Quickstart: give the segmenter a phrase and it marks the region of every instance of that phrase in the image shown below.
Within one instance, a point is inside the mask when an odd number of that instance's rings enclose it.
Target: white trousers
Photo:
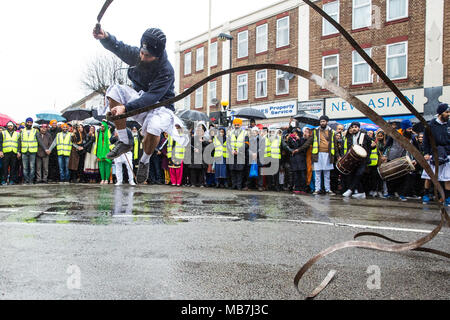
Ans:
[[[123,166],[121,165],[125,164],[127,168],[128,176],[128,181],[131,182],[135,179],[134,178],[132,167],[133,156],[131,152],[122,155],[114,160],[115,165],[116,169],[116,174],[117,182],[122,183],[123,183]],[[127,160],[128,157],[128,162]]]
[[[325,191],[328,192],[332,191],[331,190],[330,183],[330,170],[324,170],[316,171],[315,169],[315,191],[319,192],[320,191],[322,187],[321,182],[321,174],[323,171],[324,177]]]

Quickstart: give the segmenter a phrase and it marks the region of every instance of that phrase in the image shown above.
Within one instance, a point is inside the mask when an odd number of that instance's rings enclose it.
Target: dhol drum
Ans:
[[[382,179],[386,181],[390,181],[401,177],[406,175],[415,170],[415,166],[413,164],[411,160],[408,156],[403,157],[395,159],[389,162],[381,164],[378,170],[379,174]]]
[[[354,145],[350,150],[337,164],[336,167],[342,174],[347,175],[351,174],[352,172],[353,171],[357,168],[361,161],[367,158],[367,151],[362,147],[358,145]]]

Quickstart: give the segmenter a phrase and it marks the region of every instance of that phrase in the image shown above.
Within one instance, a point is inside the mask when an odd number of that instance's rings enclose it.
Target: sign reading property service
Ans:
[[[410,114],[410,112],[393,92],[385,92],[381,93],[377,93],[361,95],[357,97],[380,115],[384,116],[395,115]],[[326,115],[331,119],[340,119],[366,117],[361,113],[355,107],[346,101],[340,98],[331,98],[326,100]],[[405,96],[420,113],[423,113],[425,100],[423,89],[413,89],[411,90],[407,90],[401,91]]]
[[[276,102],[268,104],[252,106],[249,107],[258,110],[265,114],[266,118],[276,118],[296,116],[297,112],[297,100],[291,100],[293,101]],[[238,111],[243,108],[238,108],[230,110],[230,115],[233,116]]]

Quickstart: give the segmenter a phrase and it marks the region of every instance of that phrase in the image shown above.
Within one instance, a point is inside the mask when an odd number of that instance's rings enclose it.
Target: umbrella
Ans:
[[[40,125],[45,124],[49,124],[50,122],[50,120],[40,119],[38,119],[34,122]]]
[[[134,127],[135,127],[139,130],[142,126],[137,122],[135,121],[126,121],[126,126],[131,129]]]
[[[256,119],[254,120],[263,119],[267,119],[266,115],[262,112],[259,110],[252,108],[244,108],[242,109],[241,109],[234,114],[234,117],[249,119]]]
[[[424,132],[425,130],[425,129],[424,125],[416,118],[411,119],[411,120],[413,124],[413,131],[417,133]],[[424,118],[427,122],[429,122],[436,116],[432,115],[425,115]]]
[[[11,121],[14,123],[16,123],[12,118],[4,114],[0,114],[0,126],[5,127],[8,122]]]
[[[177,114],[180,119],[192,121],[200,121],[209,122],[210,120],[208,116],[204,113],[198,111],[192,110],[183,110]]]
[[[84,109],[79,108],[75,109],[71,109],[66,111],[61,115],[69,121],[77,120],[79,121],[84,120],[88,118],[92,117],[92,111]]]
[[[92,117],[87,119],[86,119],[81,122],[85,125],[100,125],[101,123],[102,122]]]
[[[361,127],[360,128],[365,130],[368,131],[377,131],[379,128],[379,126],[373,124],[365,123],[361,123]]]
[[[301,114],[294,117],[296,120],[302,123],[311,125],[316,127],[320,125],[320,122],[319,117],[312,115],[305,114]]]
[[[342,125],[338,122],[334,121],[330,121],[329,123],[328,121],[328,126],[334,130],[336,130],[338,125]]]
[[[53,110],[47,110],[36,114],[36,117],[40,119],[41,120],[49,120],[47,121],[55,120],[58,122],[62,122],[66,121],[66,118],[62,117],[61,113]]]

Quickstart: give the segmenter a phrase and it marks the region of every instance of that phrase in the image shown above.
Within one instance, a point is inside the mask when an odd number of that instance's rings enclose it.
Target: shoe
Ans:
[[[4,181],[0,184],[3,186],[7,185],[8,184]]]
[[[261,187],[259,187],[258,190],[259,192],[263,192],[265,190]]]
[[[399,197],[398,197],[402,202],[406,202],[407,200],[405,196],[399,195]]]
[[[366,194],[364,193],[356,193],[352,195],[352,198],[357,199],[366,199]]]
[[[422,198],[418,196],[409,196],[411,197],[406,197],[406,199],[411,200],[421,200]]]
[[[326,194],[330,196],[336,196],[336,193],[335,193],[331,191],[327,191]]]
[[[383,198],[383,193],[382,192],[378,192],[377,195],[379,198]]]
[[[134,181],[130,181],[129,184],[131,186],[136,186],[136,183]]]
[[[313,191],[313,195],[318,195],[321,193],[319,191],[315,191],[314,193]]]
[[[347,197],[345,198],[351,197],[353,193],[352,190],[347,190],[343,195],[343,197]]]
[[[425,204],[429,204],[429,203],[431,200],[429,196],[428,195],[424,195],[422,198],[422,203]]]
[[[136,178],[138,184],[142,184],[147,181],[149,173],[149,168],[150,162],[146,164],[139,162]]]
[[[12,180],[11,182],[10,180],[9,185],[14,185],[15,184]]]
[[[450,197],[446,199],[444,205],[445,207],[449,207],[450,205]]]
[[[117,186],[122,186],[123,185],[122,182],[118,182],[114,185]]]
[[[373,191],[371,191],[370,190],[369,195],[374,198],[377,197],[377,192]]]
[[[106,157],[111,160],[115,159],[122,155],[123,154],[133,150],[134,145],[129,145],[119,141],[110,153],[108,153]]]

